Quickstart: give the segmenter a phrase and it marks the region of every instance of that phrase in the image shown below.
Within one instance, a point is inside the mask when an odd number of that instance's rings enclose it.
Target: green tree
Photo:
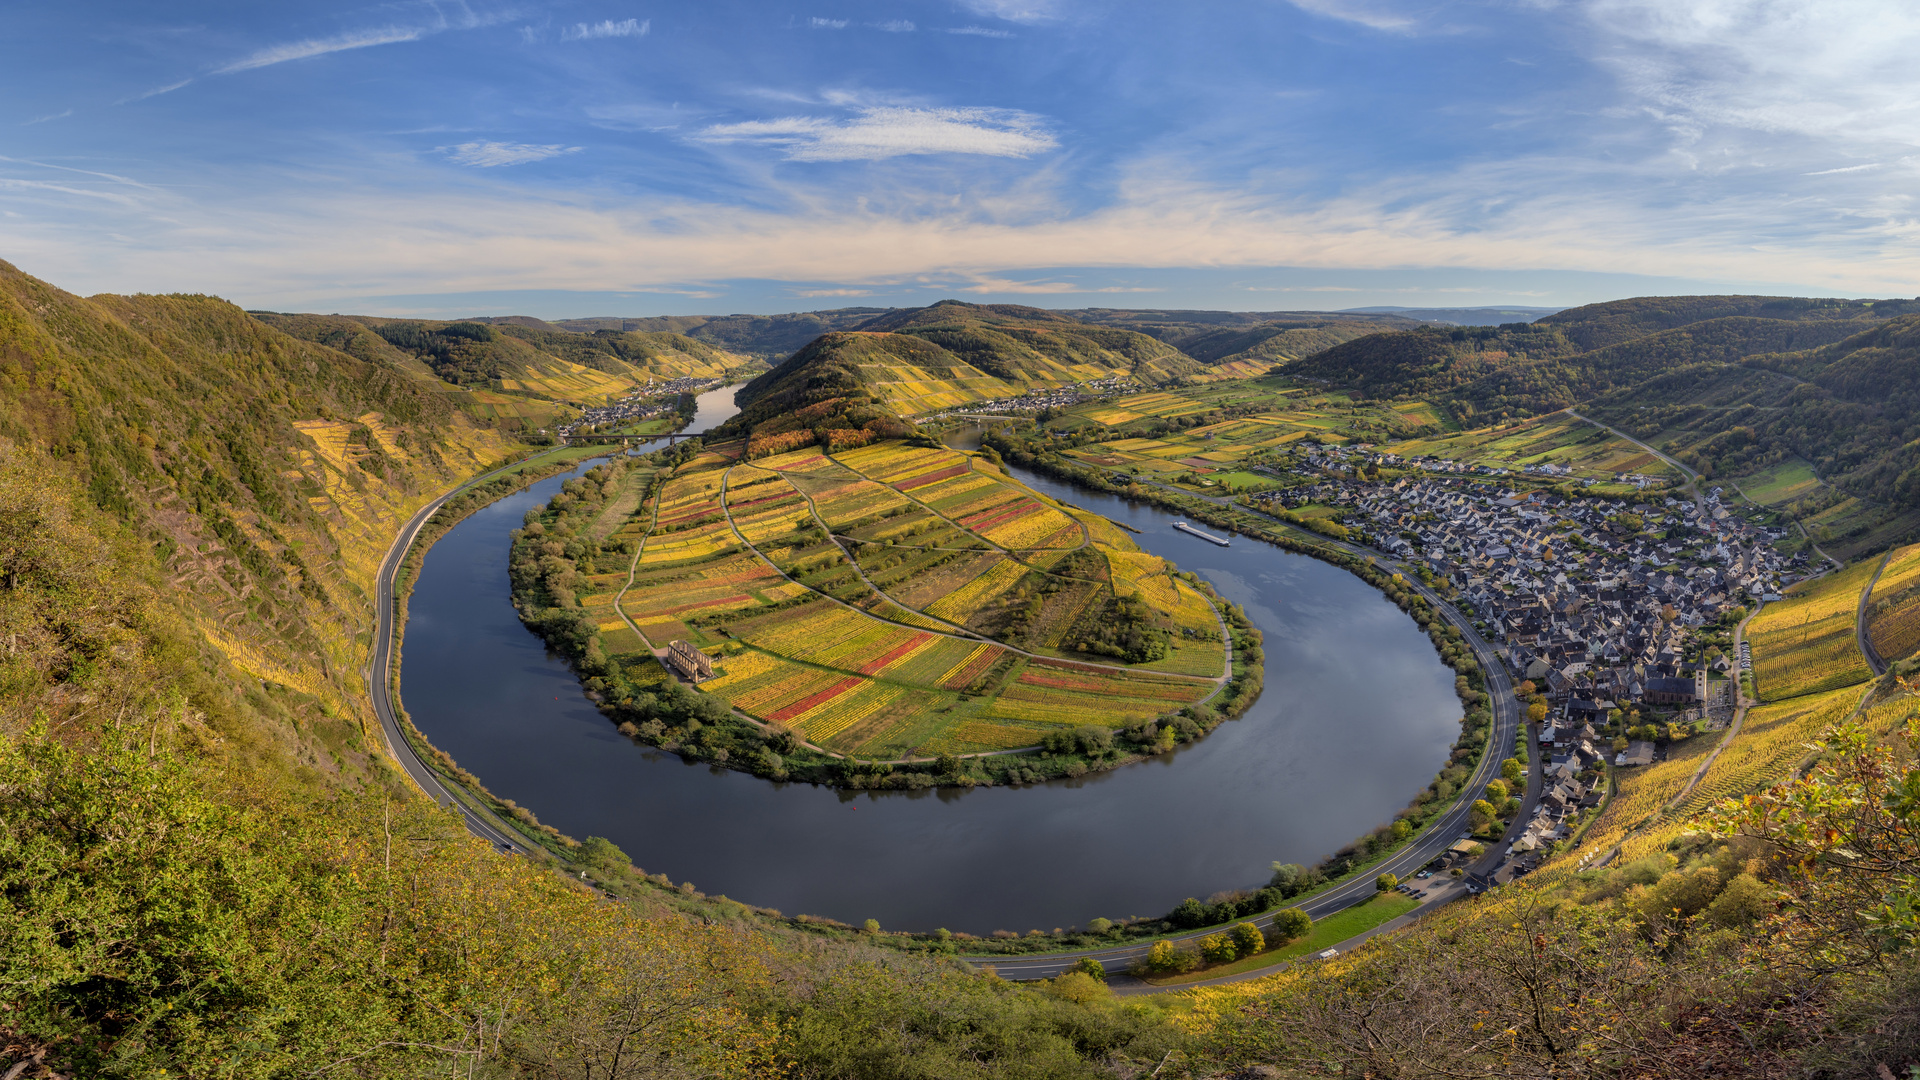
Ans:
[[[1501,763],[1501,776],[1511,784],[1518,785],[1524,783],[1525,769],[1516,758],[1509,758]]]
[[[1299,939],[1311,932],[1313,921],[1305,911],[1299,908],[1287,908],[1276,914],[1271,925],[1272,933],[1277,941],[1290,941]]]
[[[1236,958],[1238,954],[1234,940],[1228,933],[1215,933],[1202,938],[1200,944],[1202,958],[1209,963],[1221,963],[1230,961]]]
[[[1396,875],[1389,873],[1382,873],[1375,879],[1376,891],[1383,893],[1395,889],[1400,883]]]
[[[878,920],[873,918],[867,918],[863,924],[863,931],[867,934],[871,935],[880,933],[881,926]]]
[[[1230,932],[1238,956],[1248,956],[1261,952],[1265,947],[1265,939],[1263,934],[1253,923],[1244,921],[1235,925]]]
[[[1529,705],[1527,714],[1530,721],[1537,724],[1545,720],[1549,710],[1549,704],[1543,700],[1536,700]]]
[[[1483,799],[1475,801],[1472,805],[1470,812],[1472,820],[1476,828],[1483,828],[1498,818],[1495,806]]]
[[[1488,801],[1497,805],[1504,803],[1511,793],[1507,783],[1503,780],[1497,779],[1490,782],[1485,789],[1485,797]]]
[[[1090,956],[1083,956],[1077,962],[1072,970],[1078,971],[1096,978],[1105,979],[1106,971],[1103,965],[1097,958]]]

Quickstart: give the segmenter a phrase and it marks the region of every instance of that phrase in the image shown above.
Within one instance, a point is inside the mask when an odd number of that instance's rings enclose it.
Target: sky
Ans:
[[[1920,295],[1920,4],[1904,0],[1262,0],[1171,4],[1069,0],[773,0],[340,3],[0,1],[0,258],[72,292],[212,292],[251,308],[433,316],[710,314],[925,304],[944,297],[1045,306],[1329,310],[1365,306],[1573,305],[1632,295],[1725,292],[1871,297]]]

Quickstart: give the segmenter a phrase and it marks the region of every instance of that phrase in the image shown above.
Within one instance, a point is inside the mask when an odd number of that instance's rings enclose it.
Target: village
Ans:
[[[950,417],[987,413],[996,414],[1036,413],[1052,410],[1063,410],[1082,403],[1140,392],[1145,388],[1130,375],[1117,375],[1106,378],[1054,389],[1033,391],[1017,397],[976,401],[962,407],[920,417],[922,423]]]
[[[1722,504],[1716,488],[1700,502],[1659,493],[1620,499],[1569,497],[1549,489],[1522,490],[1494,477],[1495,470],[1451,464],[1377,483],[1354,478],[1356,465],[1408,469],[1422,464],[1338,448],[1316,448],[1300,464],[1320,470],[1310,484],[1253,496],[1253,504],[1292,510],[1326,508],[1369,545],[1396,556],[1431,586],[1452,597],[1500,652],[1524,695],[1547,703],[1538,738],[1545,760],[1544,791],[1527,829],[1512,846],[1509,873],[1524,873],[1577,829],[1580,815],[1599,806],[1605,761],[1628,768],[1652,763],[1673,739],[1724,728],[1734,712],[1733,686],[1743,659],[1733,655],[1727,628],[1747,607],[1808,575],[1806,555],[1783,556],[1773,545],[1784,534],[1747,522]]]
[[[624,398],[609,404],[585,408],[578,419],[556,428],[555,433],[562,438],[578,434],[598,434],[631,424],[672,414],[676,410],[679,396],[683,394],[695,394],[719,384],[722,380],[710,377],[686,377],[659,382],[650,380],[644,388],[639,388]]]

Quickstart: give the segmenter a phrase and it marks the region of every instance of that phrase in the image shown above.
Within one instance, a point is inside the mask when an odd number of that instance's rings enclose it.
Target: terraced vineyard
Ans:
[[[748,463],[736,460],[738,444],[706,451],[648,483],[646,501],[620,504],[625,522],[596,518],[603,547],[631,553],[632,574],[599,572],[582,582],[582,600],[611,659],[630,671],[679,638],[712,655],[717,673],[698,687],[764,723],[788,727],[809,743],[840,753],[877,758],[989,751],[1034,745],[1047,731],[1089,725],[1124,728],[1210,697],[1225,669],[1221,623],[1210,599],[1163,560],[1141,552],[1107,521],[1039,495],[971,455],[881,442],[831,457],[812,447]],[[1112,642],[1112,626],[1128,626],[1146,646],[1132,656]]]
[[[1906,658],[1920,648],[1920,545],[1911,545],[1895,551],[1875,586],[1868,614],[1869,639],[1881,658],[1890,663]]]
[[[1849,687],[1750,709],[1740,732],[1732,739],[1686,799],[1626,842],[1621,857],[1629,861],[1665,848],[1669,840],[1714,803],[1767,787],[1787,777],[1799,762],[1810,755],[1807,744],[1847,717],[1859,701],[1862,689]],[[1717,739],[1698,736],[1691,740],[1711,747]],[[1689,754],[1695,768],[1700,754]]]
[[[1877,560],[1866,560],[1835,574],[1793,587],[1784,600],[1767,605],[1748,628],[1747,639],[1753,646],[1757,693],[1768,702],[1854,685],[1868,679],[1872,673],[1858,648],[1855,635],[1859,597],[1877,566]]]

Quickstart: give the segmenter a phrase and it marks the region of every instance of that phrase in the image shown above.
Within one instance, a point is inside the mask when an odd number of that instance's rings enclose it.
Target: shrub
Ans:
[[[1271,929],[1277,941],[1293,941],[1305,936],[1312,930],[1313,920],[1305,911],[1298,908],[1290,908],[1280,912],[1275,916]]]
[[[1238,956],[1248,956],[1261,952],[1265,947],[1265,938],[1261,931],[1251,922],[1241,922],[1233,927],[1230,933]]]
[[[1398,878],[1393,873],[1382,873],[1376,879],[1376,890],[1382,893],[1392,890],[1398,886],[1399,882]]]
[[[1221,963],[1230,961],[1236,958],[1238,954],[1234,939],[1228,933],[1216,933],[1207,936],[1201,940],[1201,955],[1208,963]]]

